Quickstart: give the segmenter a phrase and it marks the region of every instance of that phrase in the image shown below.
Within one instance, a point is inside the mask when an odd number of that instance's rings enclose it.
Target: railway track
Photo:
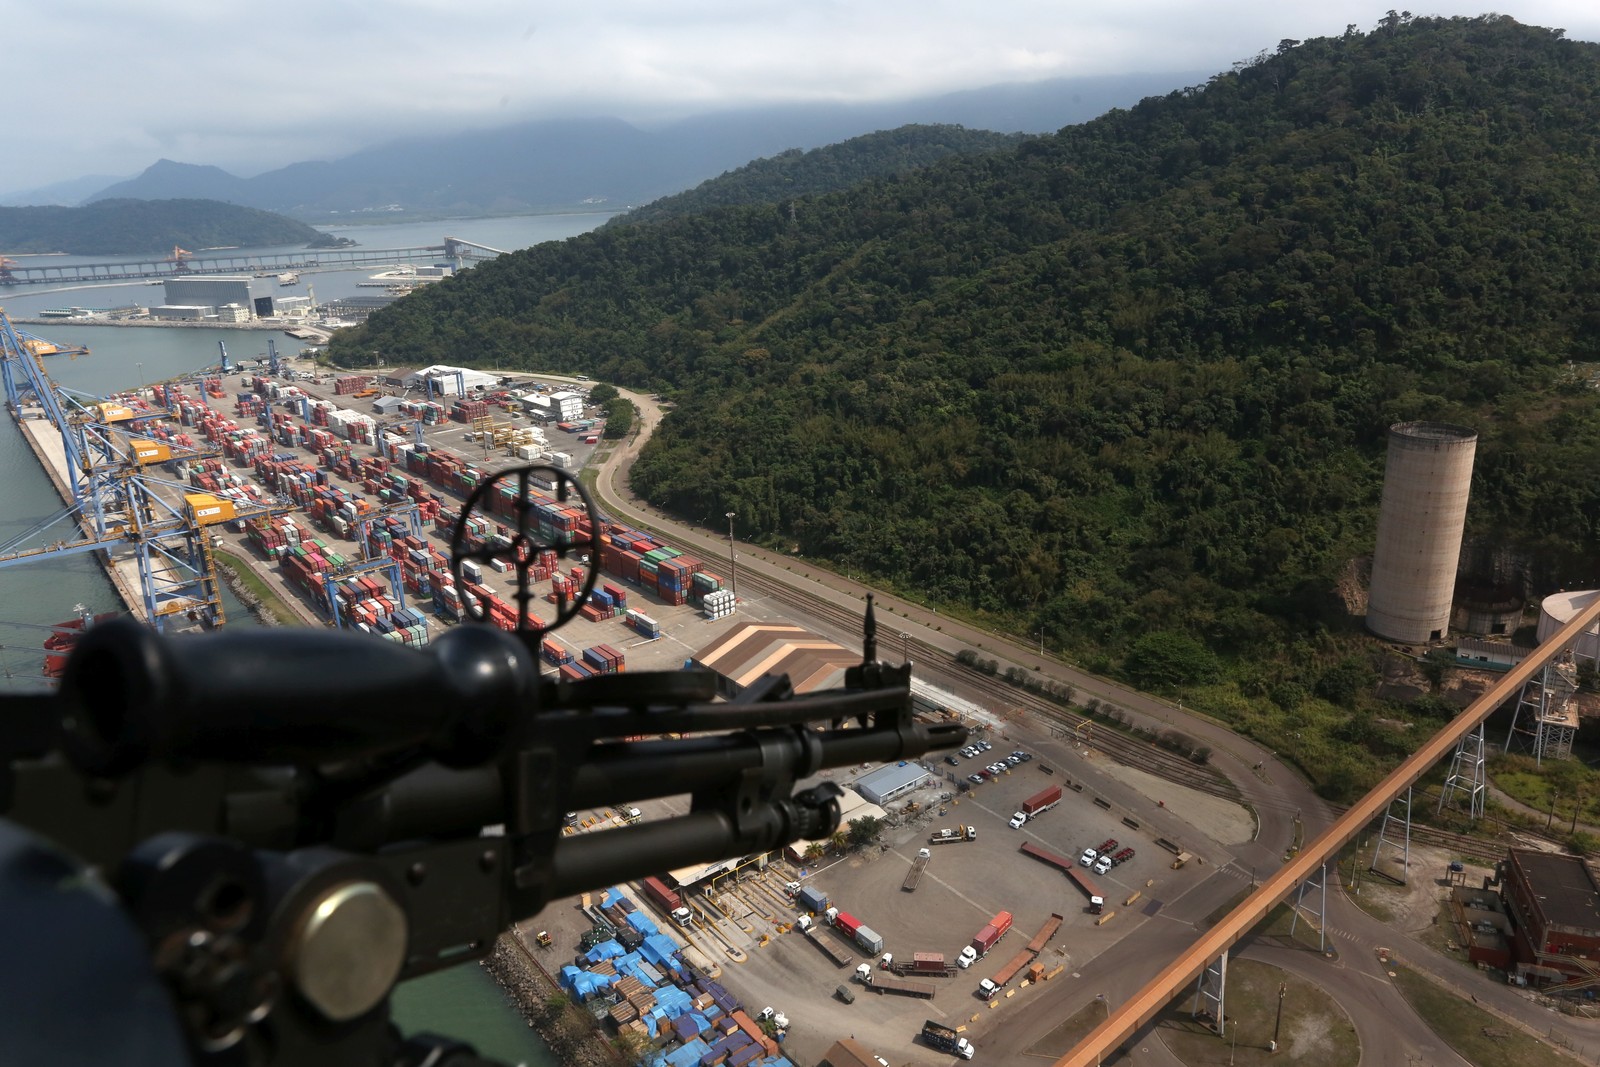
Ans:
[[[1100,723],[1088,723],[1086,715],[1008,683],[978,669],[959,663],[948,651],[929,642],[880,624],[879,649],[893,654],[897,640],[903,653],[916,664],[918,677],[949,688],[962,687],[992,694],[990,703],[1030,717],[1049,728],[1054,735],[1093,747],[1120,763],[1225,799],[1238,800],[1239,789],[1215,768],[1201,764]],[[745,572],[740,575],[741,585],[845,632],[859,632],[863,606],[853,609],[816,593],[791,586],[762,574]]]

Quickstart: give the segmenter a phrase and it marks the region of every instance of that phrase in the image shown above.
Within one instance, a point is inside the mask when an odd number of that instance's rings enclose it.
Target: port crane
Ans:
[[[174,244],[171,254],[167,257],[166,262],[172,264],[173,273],[188,273],[190,269],[189,262],[192,257],[193,253]]]
[[[146,617],[160,630],[176,616],[211,625],[221,624],[224,616],[207,527],[230,518],[245,518],[289,510],[268,506],[243,510],[156,474],[157,466],[213,457],[218,453],[203,447],[188,448],[153,439],[145,428],[175,415],[167,407],[146,405],[142,397],[89,398],[58,386],[45,371],[41,356],[55,353],[86,354],[87,348],[67,349],[19,330],[0,311],[0,381],[4,384],[7,404],[23,422],[46,421],[57,432],[34,437],[39,448],[48,454],[60,449],[63,488],[71,503],[0,548],[0,568],[66,555],[101,552],[111,558],[113,568],[136,571],[136,592]],[[37,544],[64,522],[71,532],[47,545]]]
[[[12,272],[12,268],[20,265],[17,261],[0,255],[0,285],[13,286],[21,283]]]

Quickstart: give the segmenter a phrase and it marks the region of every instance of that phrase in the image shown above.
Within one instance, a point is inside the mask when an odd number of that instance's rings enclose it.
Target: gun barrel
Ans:
[[[204,760],[250,764],[331,762],[422,746],[446,766],[467,766],[489,758],[504,740],[507,724],[518,709],[535,707],[538,670],[515,637],[489,627],[452,628],[423,653],[356,634],[296,629],[234,632],[170,639],[129,620],[115,620],[89,630],[73,651],[63,676],[64,748],[80,770],[105,777],[127,773],[152,758],[179,764]]]

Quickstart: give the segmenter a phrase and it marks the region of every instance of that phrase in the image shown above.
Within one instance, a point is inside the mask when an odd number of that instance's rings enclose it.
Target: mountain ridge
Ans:
[[[809,149],[908,124],[962,125],[975,129],[1000,129],[997,124],[1016,123],[999,132],[1055,130],[1202,75],[1175,72],[1071,79],[990,88],[874,105],[792,105],[710,113],[661,123],[629,123],[616,118],[532,120],[491,129],[420,135],[368,146],[334,161],[300,161],[244,179],[207,165],[160,161],[135,178],[105,187],[89,198],[163,199],[178,195],[223,200],[325,224],[343,215],[395,203],[414,212],[475,214],[559,210],[599,197],[618,207],[643,203],[690,188],[721,173],[794,148]]]

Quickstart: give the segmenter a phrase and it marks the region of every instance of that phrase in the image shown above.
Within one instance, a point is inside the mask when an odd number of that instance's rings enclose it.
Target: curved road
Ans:
[[[751,570],[838,602],[860,605],[870,591],[880,614],[880,630],[899,630],[952,656],[969,647],[1002,658],[1001,670],[1012,664],[1073,686],[1081,694],[1115,704],[1141,724],[1176,727],[1213,749],[1212,763],[1238,786],[1243,800],[1258,815],[1257,839],[1238,849],[1232,872],[1219,872],[1153,918],[1133,917],[1136,926],[1116,946],[1077,970],[1078,979],[1050,983],[1029,999],[1028,1011],[998,1014],[1005,1026],[978,1025],[983,1060],[1009,1063],[1101,993],[1114,1002],[1140,989],[1159,960],[1172,958],[1195,938],[1205,917],[1246,888],[1251,873],[1275,871],[1292,842],[1310,837],[1333,821],[1332,813],[1299,774],[1267,748],[1170,703],[1037,654],[1034,650],[808,563],[800,575],[794,560],[736,541],[737,568]],[[1344,898],[1335,875],[1329,878],[1328,910],[1330,949],[1347,949],[1331,959],[1248,939],[1238,951],[1306,977],[1328,990],[1353,1018],[1367,1063],[1425,1063],[1439,1067],[1469,1067],[1399,997],[1376,955],[1377,946],[1396,946],[1407,962],[1508,1020],[1538,1017],[1539,1037],[1549,1030],[1577,1047],[1600,1045],[1600,1023],[1560,1016],[1535,1007],[1518,991],[1472,972],[1376,920]],[[626,473],[663,416],[660,405],[645,395],[618,389],[640,411],[634,432],[602,462],[596,484],[601,504],[611,515],[714,559],[731,551],[727,534],[681,523],[633,495]],[[1130,1045],[1137,1063],[1179,1063],[1146,1028]]]

